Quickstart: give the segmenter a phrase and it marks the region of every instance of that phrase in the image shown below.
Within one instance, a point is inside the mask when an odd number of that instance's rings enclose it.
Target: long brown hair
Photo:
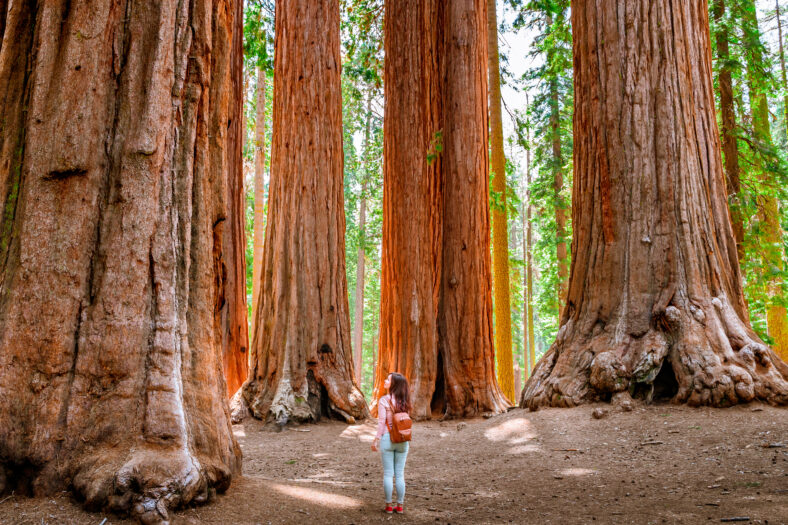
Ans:
[[[409,386],[406,378],[402,375],[392,371],[389,375],[391,380],[389,388],[389,394],[393,400],[396,412],[407,412],[409,413],[412,407],[409,392]]]

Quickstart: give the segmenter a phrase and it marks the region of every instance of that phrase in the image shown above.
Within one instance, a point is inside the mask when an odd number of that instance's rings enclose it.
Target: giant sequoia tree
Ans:
[[[403,372],[411,383],[415,417],[465,416],[501,411],[507,406],[495,379],[492,320],[487,133],[486,0],[393,0],[386,3],[385,65],[384,208],[381,302],[380,355],[376,370],[375,399],[383,394],[382,383],[389,371]]]
[[[314,421],[329,415],[340,415],[350,422],[368,414],[366,403],[354,379],[345,264],[342,125],[342,102],[340,84],[339,0],[292,0],[276,4],[276,34],[274,68],[274,98],[270,188],[261,276],[251,352],[251,371],[243,389],[243,398],[256,417],[284,424],[287,420]]]
[[[0,490],[43,495],[71,487],[88,506],[132,511],[147,523],[166,520],[168,507],[205,500],[214,489],[224,490],[240,466],[240,451],[231,433],[222,366],[223,344],[239,344],[236,335],[246,331],[244,315],[234,327],[231,312],[244,309],[231,281],[242,263],[235,241],[244,237],[231,213],[230,190],[240,179],[236,131],[240,105],[230,78],[240,62],[240,2],[210,1],[140,3],[108,0],[86,3],[0,2],[0,198],[3,204],[0,244]]]
[[[706,2],[671,2],[664,0],[601,3],[577,0],[572,6],[576,90],[572,262],[568,299],[555,343],[536,368],[521,398],[523,406],[570,406],[623,391],[670,398],[677,402],[719,406],[758,399],[776,403],[788,403],[788,366],[757,338],[749,325],[741,285],[736,247],[728,212],[712,90],[709,24]]]

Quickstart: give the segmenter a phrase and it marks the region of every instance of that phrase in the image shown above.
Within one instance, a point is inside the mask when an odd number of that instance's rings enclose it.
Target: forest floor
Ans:
[[[582,524],[720,523],[728,518],[747,517],[742,523],[788,524],[788,410],[759,405],[720,409],[699,409],[670,405],[637,406],[629,413],[604,404],[570,409],[547,409],[533,412],[517,409],[489,419],[416,423],[406,470],[407,492],[404,516],[383,513],[380,459],[369,449],[375,430],[374,421],[354,426],[329,422],[271,432],[252,419],[234,427],[244,454],[244,474],[210,505],[173,512],[172,524],[284,524],[455,523]],[[133,523],[114,516],[83,512],[67,495],[48,499],[7,498],[0,503],[0,524],[101,524]],[[610,411],[606,418],[594,419],[591,411],[600,407]]]

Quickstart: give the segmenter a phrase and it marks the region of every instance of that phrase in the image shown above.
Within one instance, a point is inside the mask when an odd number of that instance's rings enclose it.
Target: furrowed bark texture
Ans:
[[[498,32],[496,6],[496,0],[487,0],[487,26],[489,93],[489,119],[492,180],[492,190],[499,196],[498,207],[492,208],[492,245],[495,321],[495,349],[497,356],[497,378],[503,394],[514,403],[515,393],[512,351],[510,290],[509,273],[509,254],[506,188],[506,179],[501,108],[500,70],[498,46]]]
[[[439,354],[444,356],[447,407],[452,415],[471,416],[486,412],[501,412],[509,405],[499,389],[495,376],[495,359],[493,343],[492,316],[488,154],[487,90],[486,0],[446,0],[444,4],[444,67],[443,106],[444,151],[442,161],[442,264],[438,310]]]
[[[227,200],[235,146],[228,128],[239,118],[230,87],[236,49],[231,42],[242,26],[235,2],[161,1],[153,5],[108,0],[89,3],[14,2],[7,11],[0,55],[0,99],[4,118],[0,132],[0,197],[3,201],[0,259],[0,490],[41,495],[71,488],[88,507],[132,512],[146,523],[166,522],[169,508],[206,500],[217,490],[225,490],[240,467],[240,451],[231,432],[222,362],[229,327],[221,311],[238,307],[224,275],[243,262],[227,252],[226,236],[233,235]]]
[[[277,4],[274,89],[273,137],[268,211],[260,288],[251,355],[251,370],[242,394],[254,416],[283,425],[289,420],[313,421],[335,413],[350,422],[368,415],[366,403],[353,377],[353,362],[345,265],[342,124],[340,77],[339,0],[295,0]]]
[[[384,210],[380,350],[373,397],[377,399],[385,393],[382,385],[389,371],[404,373],[411,385],[414,418],[461,417],[505,410],[507,404],[495,381],[489,241],[489,192],[487,174],[486,2],[482,0],[439,1],[431,0],[386,2],[386,103],[384,145]]]
[[[242,118],[244,99],[243,48],[242,23],[232,35],[232,60],[230,66],[230,116],[227,133],[226,165],[229,172],[225,187],[226,217],[218,225],[223,241],[223,258],[217,272],[224,280],[222,288],[225,295],[219,314],[222,320],[223,348],[223,359],[228,399],[236,392],[247,378],[249,337],[246,295],[245,232],[245,194],[243,186],[243,167],[242,154],[246,127]],[[234,20],[243,20],[243,1],[237,0],[232,5]]]
[[[568,300],[556,341],[537,366],[523,393],[521,404],[533,409],[543,405],[566,406],[602,399],[622,391],[697,405],[721,406],[758,399],[777,404],[788,403],[788,367],[758,339],[747,322],[735,243],[728,213],[712,91],[710,43],[707,2],[627,1],[598,3],[580,0],[572,3],[576,101],[572,264]]]
[[[412,416],[428,419],[433,412],[430,406],[438,378],[437,327],[437,295],[440,270],[440,157],[427,162],[428,151],[435,156],[434,141],[440,131],[440,112],[438,60],[438,40],[442,29],[436,0],[392,0],[385,3],[385,61],[384,166],[380,336],[373,400],[386,394],[383,384],[389,372],[400,372],[409,380],[413,405]],[[437,415],[443,413],[443,403],[435,407]]]

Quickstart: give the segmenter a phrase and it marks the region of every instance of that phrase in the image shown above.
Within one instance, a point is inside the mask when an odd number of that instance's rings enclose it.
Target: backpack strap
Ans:
[[[393,422],[394,415],[394,411],[393,407],[391,403],[391,396],[387,401],[388,407],[387,411],[388,409],[391,413],[391,417]],[[390,426],[388,421],[388,417],[386,417],[385,420],[386,425],[388,429],[390,436],[392,433],[391,426]]]

